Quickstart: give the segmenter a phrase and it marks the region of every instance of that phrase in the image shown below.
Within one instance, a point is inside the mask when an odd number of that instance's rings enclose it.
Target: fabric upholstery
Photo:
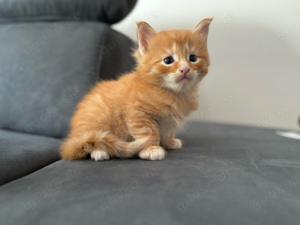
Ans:
[[[134,61],[131,56],[131,49],[135,44],[122,34],[112,30],[107,24],[90,22],[38,22],[32,23],[4,24],[0,26],[0,74],[0,128],[56,137],[65,137],[68,132],[70,120],[77,104],[83,96],[99,79],[111,79],[132,69],[134,65]]]
[[[300,164],[299,141],[284,138],[276,135],[274,130],[262,130],[256,133],[254,128],[225,125],[193,123],[178,135],[184,142],[183,149],[179,150],[169,151],[167,158],[162,161],[146,161],[138,159],[117,159],[101,162],[85,160],[79,161],[71,161],[60,160],[30,175],[0,187],[0,216],[2,225],[17,224],[29,225],[34,224],[52,225],[57,224],[130,224],[135,225],[143,224],[172,225],[195,224],[237,224],[250,225],[257,224],[290,225],[299,224],[300,218]]]
[[[4,184],[29,174],[33,172],[58,160],[59,160],[58,149],[60,144],[60,140],[52,138],[40,136],[8,131],[4,130],[0,130],[0,185]]]
[[[71,0],[21,0],[0,0],[0,22],[36,21],[47,21],[80,20],[101,21],[110,24],[118,22],[124,18],[132,9],[137,1],[135,0]]]

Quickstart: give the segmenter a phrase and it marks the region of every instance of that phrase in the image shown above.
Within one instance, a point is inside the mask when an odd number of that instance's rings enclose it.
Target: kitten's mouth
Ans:
[[[188,75],[182,75],[180,76],[176,79],[177,84],[178,83],[183,82],[183,81],[188,80],[189,81],[190,80],[190,76]]]

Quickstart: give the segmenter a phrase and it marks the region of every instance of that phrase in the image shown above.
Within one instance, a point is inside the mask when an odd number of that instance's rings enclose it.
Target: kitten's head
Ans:
[[[168,88],[176,92],[185,92],[197,86],[197,85],[207,73],[210,62],[207,47],[207,39],[210,23],[213,19],[204,19],[198,24],[194,30],[168,30],[157,32],[148,24],[145,22],[137,22],[138,28],[137,34],[139,43],[139,48],[135,53],[136,58],[138,59],[139,65],[138,69],[146,75],[142,76],[149,82],[155,83]]]

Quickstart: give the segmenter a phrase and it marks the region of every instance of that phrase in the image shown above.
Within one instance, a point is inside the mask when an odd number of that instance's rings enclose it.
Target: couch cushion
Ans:
[[[284,138],[276,135],[274,130],[263,130],[256,132],[250,127],[209,124],[193,123],[178,135],[184,142],[183,149],[171,151],[163,161],[146,161],[138,159],[123,160],[119,159],[101,162],[85,160],[79,161],[67,161],[61,160],[50,165],[35,173],[4,186],[0,187],[0,215],[3,224],[20,224],[29,225],[33,223],[46,225],[61,224],[125,224],[153,224],[163,225],[172,224],[237,224],[250,225],[257,224],[290,225],[299,224],[300,192],[300,164],[299,141]]]
[[[68,133],[69,121],[77,104],[83,96],[99,79],[111,79],[122,73],[130,71],[134,65],[134,61],[130,54],[134,43],[123,35],[110,29],[108,25],[102,23],[86,22],[64,22],[40,23],[25,23],[0,25],[0,106],[0,128],[57,137],[64,137]]]
[[[60,140],[52,138],[9,131],[4,130],[0,130],[0,185],[4,184],[11,181],[29,174],[33,172],[58,160],[59,160],[58,149],[60,144]]]
[[[137,1],[135,0],[72,0],[74,1],[66,0],[0,0],[0,22],[33,21],[47,21],[70,20],[86,20],[99,21],[111,24],[118,22],[126,16],[131,11]]]

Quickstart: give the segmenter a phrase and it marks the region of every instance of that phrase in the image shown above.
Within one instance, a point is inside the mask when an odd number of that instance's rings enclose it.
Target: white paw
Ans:
[[[182,141],[179,139],[174,139],[174,142],[172,147],[174,148],[172,149],[180,149],[182,146]]]
[[[91,157],[91,158],[95,160],[96,161],[101,161],[110,159],[110,158],[107,152],[102,150],[94,150],[93,152],[92,150]]]
[[[158,146],[153,146],[149,147],[140,151],[139,153],[139,157],[142,159],[153,160],[160,160],[164,158],[166,153],[164,149]]]

